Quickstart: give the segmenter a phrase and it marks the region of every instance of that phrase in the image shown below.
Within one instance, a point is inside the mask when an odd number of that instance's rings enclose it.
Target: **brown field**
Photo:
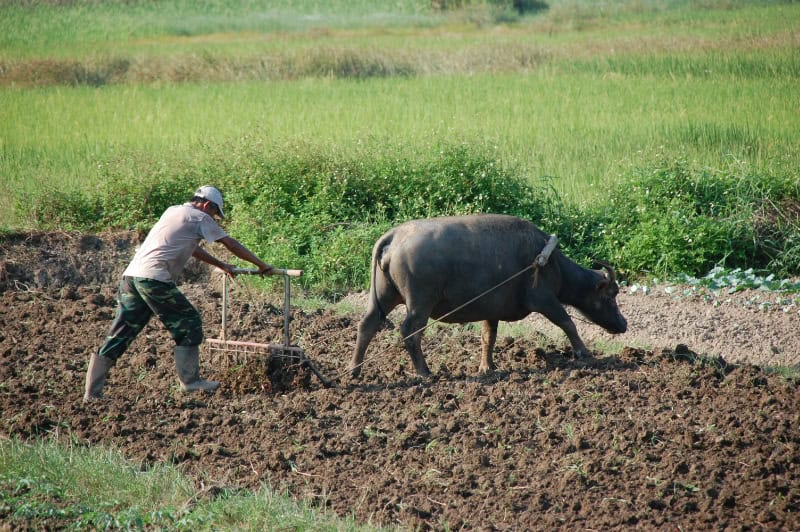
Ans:
[[[113,317],[116,280],[130,256],[137,237],[131,234],[83,235],[60,233],[12,236],[0,241],[0,438],[69,437],[89,445],[115,446],[134,462],[172,462],[194,479],[201,497],[213,497],[225,488],[257,489],[264,484],[361,521],[424,529],[670,529],[800,529],[800,394],[796,383],[751,362],[797,364],[798,309],[765,311],[735,304],[753,296],[740,294],[714,305],[700,298],[647,298],[621,294],[621,308],[630,321],[631,334],[608,339],[631,346],[577,361],[554,340],[506,336],[499,339],[496,359],[499,370],[491,376],[476,377],[479,336],[465,327],[435,328],[423,342],[434,377],[417,379],[395,329],[387,328],[374,339],[361,380],[351,382],[344,374],[355,338],[357,315],[295,310],[292,329],[298,343],[326,375],[338,378],[339,388],[326,389],[306,371],[285,361],[256,359],[231,369],[205,355],[203,373],[224,383],[216,394],[186,396],[178,393],[169,337],[157,321],[148,326],[113,371],[106,388],[106,400],[86,405],[81,402],[86,364]],[[281,299],[238,288],[231,307],[231,326],[243,338],[260,342],[281,338]],[[217,281],[199,267],[190,269],[183,290],[204,314],[207,336],[216,336],[221,300]],[[735,338],[737,316],[751,343]],[[592,339],[592,326],[579,321],[579,330]],[[718,356],[697,356],[698,345]]]

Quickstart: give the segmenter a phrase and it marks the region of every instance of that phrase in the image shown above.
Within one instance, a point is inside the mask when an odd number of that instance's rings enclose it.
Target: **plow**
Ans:
[[[222,275],[222,295],[221,326],[219,338],[207,338],[205,342],[213,361],[226,367],[245,364],[254,360],[261,360],[268,362],[270,358],[281,358],[295,361],[298,366],[308,368],[319,380],[326,387],[336,387],[335,383],[324,376],[315,364],[305,353],[301,347],[292,343],[290,329],[291,319],[291,278],[301,276],[304,271],[295,269],[276,269],[271,270],[270,275],[281,275],[284,279],[283,318],[282,341],[278,343],[274,342],[260,342],[240,340],[234,340],[230,338],[228,318],[228,309],[230,297],[229,288],[229,275]],[[233,272],[238,275],[256,275],[260,273],[255,269],[236,268]]]

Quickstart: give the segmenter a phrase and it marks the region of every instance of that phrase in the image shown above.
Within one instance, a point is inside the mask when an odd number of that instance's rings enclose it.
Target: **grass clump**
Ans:
[[[125,464],[118,453],[105,449],[88,448],[71,445],[63,447],[51,442],[41,441],[30,445],[9,439],[0,443],[0,501],[3,508],[3,520],[8,523],[43,528],[61,528],[68,525],[78,529],[85,527],[109,528],[136,528],[174,525],[181,508],[194,492],[191,482],[171,467],[155,466],[143,472]]]
[[[150,529],[195,530],[244,529],[255,530],[280,529],[312,529],[359,530],[351,520],[342,520],[322,513],[303,503],[297,503],[266,488],[254,493],[241,491],[220,489],[211,494],[196,491],[191,480],[172,466],[158,464],[145,468],[138,467],[126,461],[117,451],[47,440],[25,443],[15,440],[0,441],[0,519],[13,528],[36,529]]]

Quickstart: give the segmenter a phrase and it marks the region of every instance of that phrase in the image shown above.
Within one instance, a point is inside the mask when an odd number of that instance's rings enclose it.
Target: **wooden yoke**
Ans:
[[[555,235],[551,235],[543,249],[535,259],[533,264],[535,269],[534,274],[534,289],[538,286],[539,269],[545,266],[549,260],[550,256],[557,246],[558,239]]]

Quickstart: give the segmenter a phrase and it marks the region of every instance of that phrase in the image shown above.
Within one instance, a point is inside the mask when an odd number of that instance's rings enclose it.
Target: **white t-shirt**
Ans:
[[[213,242],[228,236],[213,218],[198,208],[187,203],[170,207],[165,211],[136,252],[134,257],[124,272],[123,276],[142,277],[167,282],[174,282],[192,255],[200,241]]]

